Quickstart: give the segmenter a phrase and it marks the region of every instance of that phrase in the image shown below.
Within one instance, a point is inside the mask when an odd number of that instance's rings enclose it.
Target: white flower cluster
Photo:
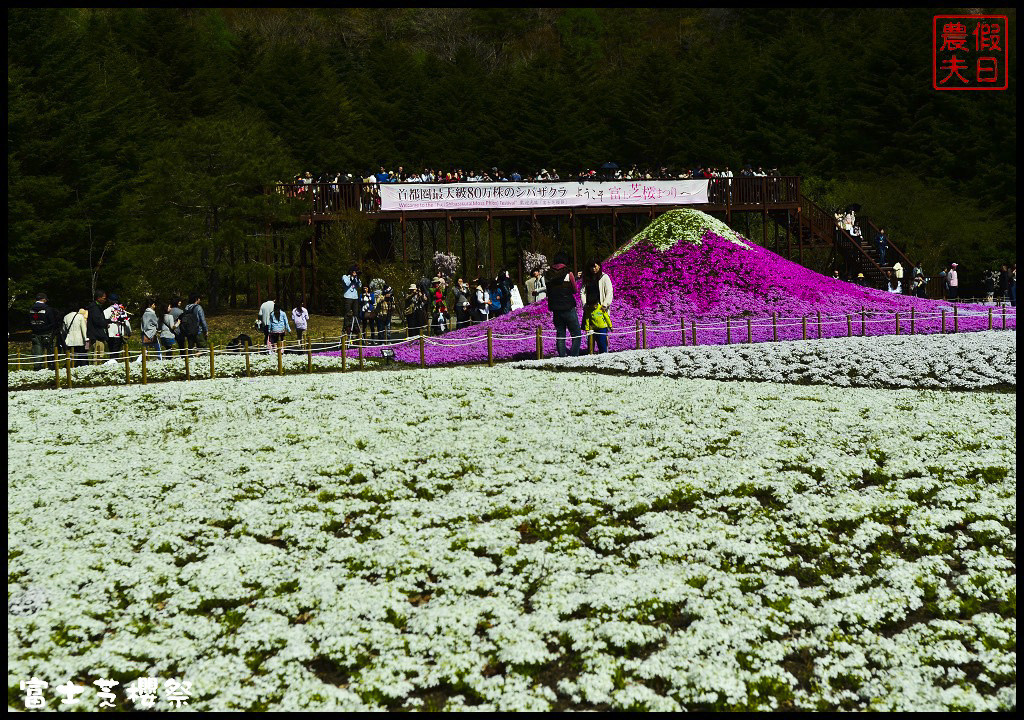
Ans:
[[[1010,389],[1016,387],[1016,332],[986,331],[945,335],[879,336],[733,345],[671,347],[513,363],[514,367],[535,369],[580,370],[675,377],[833,385],[843,387],[973,389]]]
[[[500,367],[235,379],[8,394],[8,679],[102,677],[171,676],[193,681],[193,710],[339,710],[758,709],[1007,710],[1015,706],[1016,401],[1010,394],[901,391],[829,388],[529,371]]]

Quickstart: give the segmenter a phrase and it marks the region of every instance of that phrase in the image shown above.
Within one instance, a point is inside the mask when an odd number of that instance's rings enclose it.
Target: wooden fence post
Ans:
[[[802,330],[802,339],[805,340],[807,339],[806,315],[801,318]]]
[[[772,319],[772,324],[773,334],[772,332],[773,341],[778,341],[777,326],[777,312],[773,312]]]
[[[643,349],[647,349],[648,345],[647,340],[647,334],[646,321],[643,321],[641,325],[642,329],[642,341]]]
[[[747,325],[748,335],[747,344],[752,343],[752,322],[750,316],[747,319]]]
[[[852,337],[852,316],[851,314],[847,314],[848,337]]]
[[[946,310],[942,309],[941,313],[942,317],[942,322],[941,333],[945,335],[946,321]]]
[[[956,333],[958,332],[958,305],[955,304],[953,310],[953,332]]]
[[[307,372],[312,374],[312,350],[311,345],[307,340],[306,344],[307,354]]]
[[[1004,305],[1001,309],[1002,319],[1002,329],[1006,330],[1006,309]]]
[[[541,328],[538,326],[536,329],[536,343],[537,359],[539,360],[543,359],[543,349],[541,333]]]
[[[147,345],[143,344],[142,349],[142,384],[145,385],[147,384],[147,357],[146,346]]]
[[[340,339],[341,339],[341,351],[342,365],[341,370],[343,373],[346,371],[347,361],[347,338],[345,334],[343,334]]]
[[[898,337],[901,333],[900,321],[900,317],[898,312],[895,313],[896,329],[896,334]]]
[[[681,317],[681,342],[682,346],[686,346],[687,342],[686,341],[686,334],[685,317]]]
[[[73,386],[72,375],[72,362],[71,358],[72,354],[70,348],[66,350],[66,366],[68,387],[70,390]]]
[[[691,335],[692,345],[695,346],[697,345],[697,336],[696,325],[695,321],[691,321]]]
[[[593,355],[595,347],[595,334],[592,329],[588,334],[588,354]]]
[[[726,318],[727,341],[727,345],[731,344],[731,323],[730,318]]]
[[[215,378],[215,355],[214,346],[211,341],[209,349],[210,351],[210,378],[211,380]]]
[[[988,310],[988,324],[987,329],[991,330],[993,327],[993,312],[991,306]]]
[[[817,327],[818,339],[822,339],[822,328],[821,315],[819,310],[816,314],[817,316]]]
[[[127,341],[125,341],[123,347],[123,351],[125,370],[126,384],[130,384],[130,368]]]
[[[636,349],[641,349],[641,324],[639,320],[636,320],[635,329],[635,334],[636,336],[635,341],[635,345]]]
[[[60,387],[60,379],[59,356],[59,348],[55,342],[54,344],[54,366],[55,372],[56,388],[59,389]]]
[[[283,376],[283,341],[278,341],[277,346],[278,374]]]
[[[363,344],[364,346],[362,329],[360,326],[357,338],[359,343],[358,346],[358,357],[359,369],[363,371]]]
[[[426,367],[425,358],[425,339],[422,333],[419,337],[420,363],[420,366],[424,368]]]
[[[861,323],[862,337],[866,335],[866,311],[862,306],[861,315]]]
[[[493,352],[492,333],[492,329],[488,327],[487,332],[487,346],[488,366],[493,368]]]
[[[915,309],[913,306],[911,309],[911,322],[910,331],[911,335],[915,335]]]

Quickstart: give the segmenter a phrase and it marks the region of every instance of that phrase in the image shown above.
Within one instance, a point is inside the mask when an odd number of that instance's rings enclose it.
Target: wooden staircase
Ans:
[[[914,265],[907,257],[890,239],[888,243],[886,266],[881,265],[874,239],[880,230],[875,224],[863,217],[859,217],[863,236],[858,238],[837,225],[833,215],[801,193],[799,200],[802,215],[798,217],[791,213],[786,215],[772,214],[772,218],[784,229],[789,222],[788,230],[802,243],[809,246],[818,245],[832,246],[844,260],[852,279],[859,273],[863,273],[865,286],[881,289],[887,288],[886,272],[892,269],[892,264],[898,260],[904,269],[903,283],[909,282]]]

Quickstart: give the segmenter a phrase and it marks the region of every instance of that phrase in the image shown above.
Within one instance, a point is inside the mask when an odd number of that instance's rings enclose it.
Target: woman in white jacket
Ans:
[[[75,366],[85,365],[87,360],[87,311],[83,308],[69,312],[63,319],[62,330],[64,337],[64,344],[70,354],[75,355]]]

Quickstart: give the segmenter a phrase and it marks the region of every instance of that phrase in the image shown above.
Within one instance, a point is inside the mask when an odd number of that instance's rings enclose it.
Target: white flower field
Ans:
[[[590,372],[597,360],[561,361],[577,373],[507,366],[223,379],[8,394],[8,706],[24,710],[24,679],[86,686],[77,710],[97,706],[96,677],[126,685],[144,675],[188,680],[192,710],[589,710],[632,709],[1007,710],[1016,707],[1016,394],[894,387],[916,372],[887,363],[897,381],[870,388],[749,381],[742,378],[805,381],[780,343],[734,348],[666,349],[599,357],[622,377]],[[909,338],[921,352],[922,372],[943,388],[1015,388],[1015,332]],[[715,360],[731,382],[674,376],[673,368],[709,366],[711,359],[680,361],[671,353],[762,351],[780,377],[737,370],[740,356]],[[937,353],[956,357],[961,339],[972,337],[990,368],[952,361],[935,373]],[[846,344],[849,355],[899,358],[888,337]],[[815,368],[842,340],[801,343],[825,354],[798,362]],[[69,709],[48,689],[48,709]]]

